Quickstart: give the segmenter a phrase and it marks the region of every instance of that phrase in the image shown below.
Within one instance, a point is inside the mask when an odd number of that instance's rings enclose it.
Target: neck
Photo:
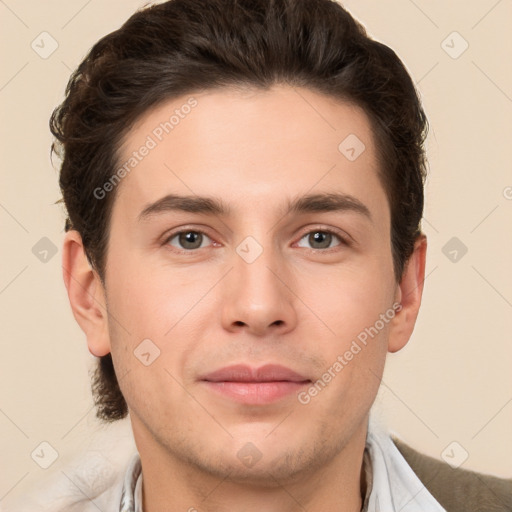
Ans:
[[[266,477],[254,481],[249,478],[243,480],[230,478],[229,472],[223,476],[210,473],[170,453],[165,449],[146,432],[138,432],[137,445],[141,459],[143,476],[143,512],[177,511],[190,512],[231,512],[236,509],[248,512],[295,512],[302,509],[311,512],[329,511],[360,512],[366,485],[363,468],[363,458],[367,428],[366,421],[344,446],[328,460],[319,461],[318,466],[309,468],[286,479],[276,479],[270,468]]]

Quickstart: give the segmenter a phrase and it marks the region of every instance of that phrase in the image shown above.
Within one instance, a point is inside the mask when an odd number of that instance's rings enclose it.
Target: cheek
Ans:
[[[326,325],[325,336],[321,341],[321,348],[314,348],[322,357],[325,366],[303,400],[309,400],[317,413],[328,410],[330,417],[337,417],[339,422],[357,416],[357,411],[365,411],[369,409],[377,393],[385,364],[389,326],[394,314],[391,290],[376,273],[369,272],[363,276],[358,274],[340,276],[339,284],[328,280],[321,292],[309,293],[307,302],[323,321],[314,325]]]
[[[323,332],[328,340],[332,340],[339,349],[356,337],[367,328],[373,326],[379,319],[381,314],[384,314],[392,307],[395,287],[391,270],[376,259],[372,261],[366,261],[362,264],[337,267],[317,266],[314,273],[304,274],[296,281],[298,286],[298,295],[318,319],[317,324],[324,327]],[[386,331],[382,326],[379,330]]]
[[[365,261],[363,265],[341,267],[334,273],[332,268],[324,267],[322,271],[317,268],[315,274],[300,280],[300,292],[304,302],[315,315],[309,331],[317,330],[316,339],[321,339],[321,349],[315,348],[322,356],[324,363],[323,373],[317,376],[320,380],[309,398],[322,395],[322,398],[315,399],[316,408],[328,407],[341,417],[346,415],[348,410],[360,410],[370,406],[378,389],[384,366],[387,350],[387,341],[390,322],[395,313],[393,309],[394,285],[391,263],[387,266],[374,257],[373,261]]]
[[[218,310],[212,302],[213,296],[207,293],[218,279],[206,266],[200,271],[192,267],[172,268],[165,266],[151,266],[139,259],[133,258],[123,260],[110,275],[107,300],[110,317],[109,324],[112,354],[116,368],[122,375],[129,371],[134,379],[142,370],[145,379],[139,382],[139,387],[148,388],[173,385],[164,369],[175,375],[181,375],[188,359],[205,337],[205,333],[212,327],[212,311]],[[145,368],[136,356],[147,353],[158,355],[150,367]],[[157,374],[159,367],[164,374]],[[161,376],[164,382],[158,381]]]
[[[198,275],[193,273],[190,268],[179,271],[171,268],[154,266],[143,260],[134,256],[120,259],[113,252],[110,265],[111,269],[107,281],[109,311],[115,318],[121,324],[130,332],[131,338],[152,338],[161,339],[197,302],[202,290],[201,283]]]
[[[135,274],[125,274],[133,277],[110,281],[108,288],[108,303],[111,320],[117,326],[116,330],[126,338],[129,332],[129,339],[135,341],[139,339],[159,337],[165,332],[164,320],[165,314],[161,297],[157,294],[152,282],[144,278],[144,274],[139,271]],[[125,329],[119,331],[120,326]]]

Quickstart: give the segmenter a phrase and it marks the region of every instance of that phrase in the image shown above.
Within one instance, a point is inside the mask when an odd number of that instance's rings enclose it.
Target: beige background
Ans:
[[[508,0],[451,1],[401,0],[347,0],[344,5],[366,26],[370,34],[395,49],[407,65],[420,90],[431,126],[428,148],[430,165],[424,226],[429,242],[427,277],[423,305],[413,339],[402,352],[390,355],[375,411],[405,442],[439,459],[444,452],[461,461],[467,452],[463,467],[512,478],[512,342],[512,242],[511,231],[512,207],[512,71],[509,63],[512,47],[512,2]],[[89,446],[113,435],[121,442],[116,455],[104,450],[114,465],[123,461],[131,446],[129,426],[126,421],[112,428],[101,427],[95,418],[89,388],[88,370],[93,359],[87,352],[84,337],[72,318],[61,277],[60,252],[64,214],[54,203],[59,197],[56,172],[49,160],[50,135],[47,122],[52,110],[61,100],[68,76],[95,41],[118,26],[143,2],[138,0],[53,0],[44,2],[9,0],[0,1],[2,56],[0,75],[1,135],[2,153],[0,203],[2,262],[0,273],[0,300],[2,355],[0,362],[0,503],[4,504],[49,473],[58,471]],[[49,470],[41,469],[30,455],[45,440],[60,454]],[[453,263],[442,251],[453,236],[467,247],[467,253]],[[44,263],[31,250],[45,236],[59,249]],[[44,60],[30,46],[45,38],[45,49],[51,48],[48,36],[37,37],[45,30],[59,43],[55,52]],[[466,40],[470,47],[457,58],[451,58],[464,47]]]

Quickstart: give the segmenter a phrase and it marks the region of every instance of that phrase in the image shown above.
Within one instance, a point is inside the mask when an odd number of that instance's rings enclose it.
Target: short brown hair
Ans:
[[[305,88],[361,106],[370,118],[378,147],[380,163],[380,178],[388,198],[391,215],[391,241],[395,278],[399,280],[419,234],[424,201],[423,188],[426,172],[424,145],[428,124],[414,85],[401,60],[390,48],[368,37],[363,27],[339,4],[332,0],[172,0],[137,11],[119,28],[96,43],[70,78],[63,103],[53,113],[49,124],[56,139],[51,149],[61,156],[60,185],[68,215],[66,230],[75,229],[81,234],[87,257],[100,276],[104,280],[110,216],[115,198],[115,190],[99,200],[93,192],[112,177],[118,165],[118,149],[135,121],[151,107],[187,93],[231,86],[248,86],[265,89],[279,83]],[[127,416],[127,406],[118,383],[109,353],[100,360],[92,382],[98,417],[110,422]]]

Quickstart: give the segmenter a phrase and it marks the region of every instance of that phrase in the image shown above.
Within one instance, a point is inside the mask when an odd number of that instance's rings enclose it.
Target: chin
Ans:
[[[202,469],[214,476],[222,479],[228,477],[231,482],[247,486],[252,486],[256,488],[276,488],[281,487],[287,481],[293,482],[302,474],[306,475],[309,471],[311,467],[306,460],[298,460],[297,455],[283,454],[276,459],[266,460],[263,458],[250,467],[246,466],[237,458],[228,460],[220,461],[216,464],[205,464]]]

